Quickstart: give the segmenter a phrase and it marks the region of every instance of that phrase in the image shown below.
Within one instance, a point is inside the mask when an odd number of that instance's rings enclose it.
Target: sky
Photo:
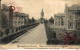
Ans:
[[[65,0],[2,0],[1,3],[3,4],[7,4],[8,5],[13,2],[13,5],[16,7],[21,7],[23,8],[19,10],[21,10],[21,12],[28,14],[29,14],[30,19],[31,18],[34,17],[35,19],[39,19],[41,16],[41,14],[40,14],[43,7],[44,14],[44,18],[48,19],[52,16],[54,19],[54,14],[60,13],[64,13],[65,5],[66,1],[65,3]],[[78,0],[67,0],[67,4],[70,5],[74,4],[75,3],[79,3],[75,1],[80,1]]]

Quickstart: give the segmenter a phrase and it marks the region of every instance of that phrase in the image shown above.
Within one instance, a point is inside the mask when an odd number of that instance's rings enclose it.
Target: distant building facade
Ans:
[[[24,17],[25,17],[24,21],[25,19],[25,25],[28,25],[29,23],[29,14],[25,14]]]
[[[78,5],[73,5],[70,7],[69,8],[66,4],[65,9],[65,15],[66,13],[65,18],[66,18],[65,23],[66,26],[64,27],[68,30],[80,30],[80,6]]]
[[[17,27],[24,26],[24,18],[20,17],[16,17],[18,16],[14,17],[13,18],[13,27]]]
[[[16,14],[14,11],[13,20],[13,27],[19,27],[24,26],[28,24],[28,19],[30,17],[26,14],[17,12]]]
[[[64,30],[65,26],[64,20],[65,18],[65,14],[63,13],[57,13],[59,14],[54,14],[54,27],[57,28],[63,28]]]
[[[2,15],[1,13],[2,19],[2,26],[0,26],[4,28],[4,30],[9,29],[13,29],[19,28],[20,29],[24,27],[24,25],[25,27],[27,23],[28,25],[28,21],[29,15],[28,14],[16,12],[12,12],[12,14],[10,14],[10,12],[9,8],[5,5],[4,5],[1,10],[2,12],[1,11]],[[6,7],[5,8],[5,6],[6,6]],[[0,20],[0,22],[1,22],[1,21]],[[17,29],[17,30],[18,30],[19,29]]]

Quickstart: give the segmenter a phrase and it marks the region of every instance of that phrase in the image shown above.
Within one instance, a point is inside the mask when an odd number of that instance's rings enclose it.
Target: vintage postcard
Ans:
[[[0,49],[75,49],[73,48],[79,49],[80,47],[80,1],[78,0],[0,0]]]

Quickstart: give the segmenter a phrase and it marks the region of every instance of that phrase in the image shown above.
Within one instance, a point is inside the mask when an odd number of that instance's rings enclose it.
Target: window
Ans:
[[[71,20],[71,15],[70,18]]]
[[[15,19],[17,19],[16,16]]]
[[[64,25],[64,21],[62,17],[61,20],[61,25]]]
[[[69,23],[69,19],[68,22],[68,29],[70,29]]]
[[[18,21],[15,21],[15,25],[17,22]]]
[[[70,25],[71,27],[71,22]]]
[[[78,27],[80,23],[78,21]]]
[[[78,26],[77,20],[76,21],[76,30]]]
[[[68,27],[69,29],[73,29],[73,22],[72,22],[68,20]]]
[[[55,22],[55,25],[57,25],[57,22]]]
[[[60,20],[58,23],[59,27],[60,25]]]
[[[19,19],[21,19],[20,17]]]
[[[75,29],[77,29],[77,21],[76,19],[74,25],[75,23]]]
[[[57,20],[57,16],[55,19]]]

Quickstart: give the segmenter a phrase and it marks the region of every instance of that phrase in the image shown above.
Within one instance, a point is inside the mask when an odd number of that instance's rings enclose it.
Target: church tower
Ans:
[[[41,23],[45,22],[44,21],[44,12],[42,8],[41,15]]]
[[[44,12],[42,8],[41,14],[41,18],[44,18]]]

